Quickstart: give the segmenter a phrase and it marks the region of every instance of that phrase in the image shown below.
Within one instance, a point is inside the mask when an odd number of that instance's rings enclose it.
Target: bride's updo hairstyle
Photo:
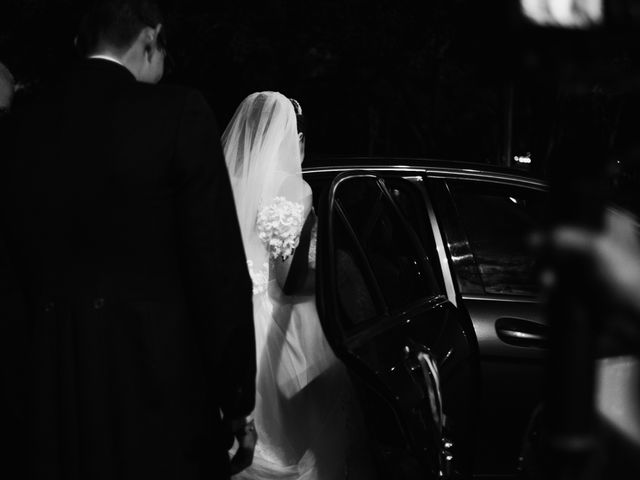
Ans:
[[[305,125],[304,118],[301,105],[296,99],[290,97],[290,101],[294,107],[294,111],[296,115],[296,122],[297,130],[298,134],[304,136],[305,134]]]
[[[257,242],[255,235],[256,218],[259,208],[273,203],[276,197],[282,197],[292,201],[300,201],[303,190],[301,167],[301,152],[298,134],[297,108],[301,115],[301,106],[278,92],[265,91],[251,94],[242,101],[222,136],[222,145],[235,199],[238,216],[248,257],[250,257],[251,245]]]
[[[294,111],[296,115],[296,124],[298,135],[300,149],[301,163],[304,159],[305,143],[305,124],[301,106],[297,100],[293,98],[288,98],[294,107]]]

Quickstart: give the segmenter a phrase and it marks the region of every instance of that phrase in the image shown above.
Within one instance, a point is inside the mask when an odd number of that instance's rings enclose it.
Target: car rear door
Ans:
[[[470,468],[470,446],[467,441],[472,430],[473,412],[477,383],[477,351],[473,329],[445,295],[436,252],[423,242],[420,231],[412,226],[406,214],[426,215],[423,194],[417,186],[403,178],[378,172],[345,172],[334,178],[322,196],[316,183],[310,178],[316,197],[320,195],[317,268],[318,306],[323,327],[331,346],[347,366],[359,396],[381,478],[426,478],[430,475],[447,478],[456,471],[468,472]]]
[[[460,307],[466,309],[473,324],[478,341],[482,377],[475,472],[487,474],[515,474],[524,431],[533,411],[542,399],[545,349],[547,332],[538,298],[537,266],[535,256],[527,245],[527,235],[541,226],[546,207],[547,195],[543,185],[533,182],[479,175],[472,176],[438,174],[430,176],[427,185],[443,232]]]

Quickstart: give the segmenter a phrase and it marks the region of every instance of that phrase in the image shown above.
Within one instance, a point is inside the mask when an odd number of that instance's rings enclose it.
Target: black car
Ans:
[[[537,296],[535,261],[525,242],[527,233],[539,226],[545,212],[547,196],[545,182],[517,172],[487,165],[412,159],[328,158],[308,160],[304,167],[305,178],[314,191],[315,208],[319,218],[317,273],[318,306],[323,327],[334,350],[348,367],[359,396],[381,478],[426,478],[468,476],[516,475],[524,431],[532,412],[541,400],[546,331]]]

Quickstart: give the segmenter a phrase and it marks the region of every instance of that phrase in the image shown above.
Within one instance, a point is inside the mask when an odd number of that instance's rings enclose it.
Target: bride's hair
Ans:
[[[299,134],[305,134],[305,129],[304,118],[301,105],[297,100],[293,98],[288,98],[294,107],[294,111],[296,115],[296,120],[297,130]]]

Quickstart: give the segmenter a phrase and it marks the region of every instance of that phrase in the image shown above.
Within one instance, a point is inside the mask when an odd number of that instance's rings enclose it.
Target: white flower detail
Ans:
[[[310,268],[314,269],[316,268],[317,246],[317,221],[312,227],[308,259]]]
[[[247,260],[248,269],[252,282],[252,291],[253,295],[257,295],[266,291],[269,279],[268,276],[268,263],[263,263],[262,268],[257,270],[254,269],[254,264],[252,260]]]
[[[302,204],[290,201],[283,197],[275,197],[272,203],[259,209],[257,217],[256,225],[259,238],[267,248],[271,257],[275,259],[280,258],[286,260],[293,252],[299,242],[299,238],[303,223],[303,214],[304,208]]]

